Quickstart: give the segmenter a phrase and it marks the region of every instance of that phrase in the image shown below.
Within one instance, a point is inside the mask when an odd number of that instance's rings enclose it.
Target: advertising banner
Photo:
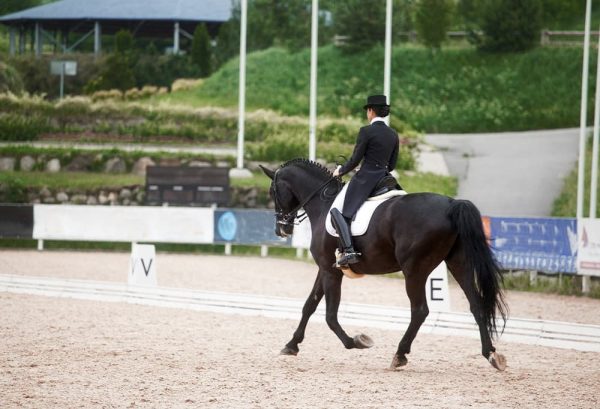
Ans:
[[[528,269],[552,273],[576,273],[577,247],[577,219],[523,218],[510,218],[490,217],[484,219],[484,225],[488,231],[491,246],[498,260],[502,265],[504,269]]]
[[[275,216],[273,210],[246,209],[217,209],[214,213],[214,242],[221,243],[257,244],[284,245],[289,246],[291,240],[278,237],[275,233]]]
[[[81,205],[34,205],[34,215],[33,238],[45,240],[71,240],[94,241],[133,242],[179,243],[213,243],[213,208],[158,207],[150,206],[103,206]]]
[[[579,228],[578,241],[579,245],[577,265],[578,270],[578,274],[600,276],[600,220],[596,219],[589,219],[579,219]]]

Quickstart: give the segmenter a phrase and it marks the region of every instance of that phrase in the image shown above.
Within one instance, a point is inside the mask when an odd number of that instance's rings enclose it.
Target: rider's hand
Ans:
[[[336,169],[333,172],[333,176],[335,177],[339,177],[341,166],[342,165],[338,165]]]

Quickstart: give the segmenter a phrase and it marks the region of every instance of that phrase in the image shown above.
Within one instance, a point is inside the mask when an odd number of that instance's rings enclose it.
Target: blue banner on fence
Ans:
[[[489,222],[491,245],[498,260],[505,269],[529,269],[552,273],[576,273],[577,243],[577,219],[510,218],[489,217]]]
[[[219,209],[214,211],[214,241],[244,244],[254,244],[283,245],[291,246],[291,239],[285,239],[278,237],[275,233],[275,216],[273,210],[241,209]]]

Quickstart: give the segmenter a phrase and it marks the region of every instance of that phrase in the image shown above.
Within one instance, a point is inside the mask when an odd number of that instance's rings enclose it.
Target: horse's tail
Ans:
[[[479,303],[479,313],[491,337],[497,336],[496,312],[500,313],[503,320],[503,330],[506,323],[508,309],[504,300],[502,286],[503,280],[499,266],[487,242],[480,213],[474,204],[467,200],[454,200],[450,205],[448,212],[453,228],[456,232],[464,250],[468,271],[472,271],[474,275],[474,285]]]

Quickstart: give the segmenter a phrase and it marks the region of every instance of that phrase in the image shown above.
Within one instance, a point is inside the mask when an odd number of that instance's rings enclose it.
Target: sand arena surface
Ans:
[[[479,355],[480,343],[476,339],[418,334],[407,366],[398,372],[387,371],[402,332],[346,327],[348,334],[364,332],[373,338],[376,346],[367,350],[346,350],[325,324],[310,322],[298,357],[284,357],[277,354],[298,326],[296,321],[189,311],[116,303],[108,303],[0,293],[0,391],[0,407],[157,407],[272,408],[303,407],[330,408],[444,407],[513,408],[594,408],[600,406],[600,354],[508,343],[501,340],[495,344],[508,360],[508,369],[502,373],[497,372]],[[316,269],[309,262],[258,258],[160,254],[156,257],[159,286],[305,298],[313,285]],[[125,282],[129,257],[128,253],[0,251],[0,273]],[[512,292],[507,297],[513,317],[600,324],[600,301],[583,298]],[[383,277],[368,277],[358,280],[344,280],[342,301],[400,306],[409,306],[402,281]],[[454,311],[468,311],[466,301],[459,289],[451,285],[451,302]]]

